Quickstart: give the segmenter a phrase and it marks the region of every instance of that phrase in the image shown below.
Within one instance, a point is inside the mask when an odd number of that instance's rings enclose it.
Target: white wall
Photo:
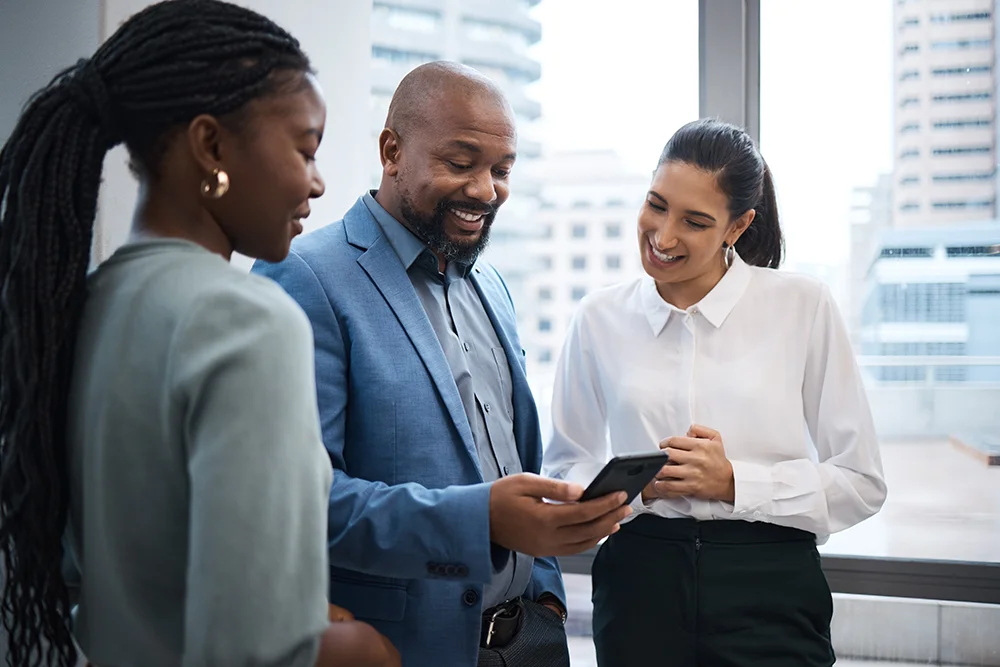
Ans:
[[[266,15],[297,37],[311,59],[326,97],[328,112],[325,136],[317,158],[319,167],[327,185],[326,194],[312,206],[312,215],[305,221],[307,231],[338,220],[364,191],[368,181],[366,169],[368,151],[377,151],[377,146],[370,145],[369,119],[370,71],[370,28],[371,0],[239,0],[240,4]],[[136,184],[127,169],[125,150],[120,147],[111,153],[105,164],[105,178],[98,217],[97,257],[106,258],[126,237],[136,196]],[[129,16],[151,3],[145,0],[103,0],[105,12],[100,39],[105,39]],[[246,259],[238,259],[239,264],[248,265]]]

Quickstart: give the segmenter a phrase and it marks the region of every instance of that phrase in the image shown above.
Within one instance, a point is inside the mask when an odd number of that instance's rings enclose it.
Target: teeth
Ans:
[[[477,222],[483,217],[483,213],[471,213],[455,209],[451,209],[452,213],[461,219],[468,222]]]
[[[650,244],[650,248],[654,256],[661,261],[665,262],[669,262],[678,259],[678,256],[675,256],[659,252],[655,247]]]

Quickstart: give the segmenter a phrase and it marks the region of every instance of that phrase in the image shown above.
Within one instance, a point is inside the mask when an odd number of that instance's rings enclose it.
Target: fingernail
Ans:
[[[618,499],[620,503],[625,503],[627,499],[627,494],[621,491],[618,495]]]

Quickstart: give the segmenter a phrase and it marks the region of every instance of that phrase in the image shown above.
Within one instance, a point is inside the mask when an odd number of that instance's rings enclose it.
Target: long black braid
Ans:
[[[9,635],[8,666],[73,665],[75,656],[69,625],[70,602],[61,571],[64,533],[68,516],[67,425],[68,396],[76,334],[86,294],[85,286],[103,161],[107,150],[124,141],[137,171],[154,180],[170,134],[201,113],[236,121],[249,101],[275,93],[291,78],[279,74],[309,72],[309,63],[296,40],[269,20],[249,10],[216,0],[170,0],[151,6],[129,19],[92,57],[64,71],[30,100],[0,155],[0,550],[5,577],[0,605],[0,618]]]

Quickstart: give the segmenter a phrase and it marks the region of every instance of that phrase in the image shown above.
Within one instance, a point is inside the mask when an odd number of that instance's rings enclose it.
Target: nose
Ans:
[[[486,204],[492,204],[496,202],[498,198],[498,193],[491,169],[481,169],[472,174],[464,189],[464,194],[471,199]]]
[[[671,224],[667,223],[658,227],[652,235],[651,240],[655,248],[660,251],[667,251],[677,246],[678,242],[677,236],[673,232]]]
[[[310,191],[310,198],[320,198],[325,192],[325,183],[318,169],[314,167],[314,174]]]

